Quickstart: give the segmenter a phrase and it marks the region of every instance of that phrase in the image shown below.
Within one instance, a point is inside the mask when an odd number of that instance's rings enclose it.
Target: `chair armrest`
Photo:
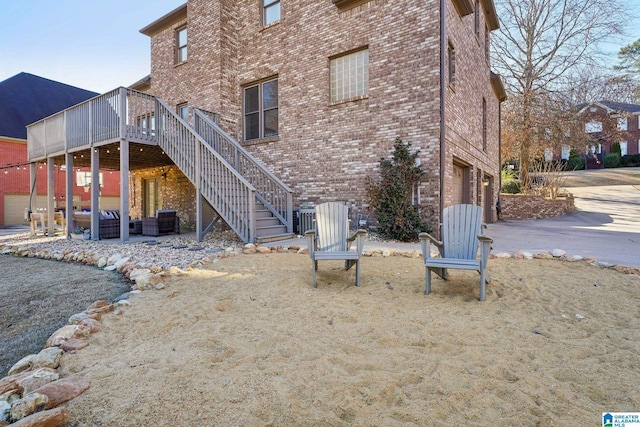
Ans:
[[[365,236],[369,233],[365,230],[363,229],[359,229],[357,230],[346,240],[351,242],[355,240],[361,236]]]
[[[482,268],[486,268],[488,261],[490,252],[492,248],[493,239],[487,236],[479,235],[478,238],[480,245],[480,256],[481,264]]]
[[[443,255],[443,242],[439,241],[429,234],[430,233],[422,232],[419,235],[423,257],[423,260],[426,262],[431,256],[430,248],[430,244],[434,244],[438,248],[441,258]]]
[[[424,241],[428,240],[433,244],[439,248],[443,246],[443,242],[436,239],[428,233],[422,231],[419,235],[419,240]]]
[[[316,242],[316,231],[314,230],[308,230],[305,232],[305,236],[307,240],[307,244],[309,252],[310,257],[313,259],[316,248],[317,243]]]
[[[359,255],[363,253],[364,241],[367,235],[367,231],[363,229],[357,229],[347,240],[348,244],[347,245],[347,250],[349,250],[351,242],[356,241],[356,250]]]

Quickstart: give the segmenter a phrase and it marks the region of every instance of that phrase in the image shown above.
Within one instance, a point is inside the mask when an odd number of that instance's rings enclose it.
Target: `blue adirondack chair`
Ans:
[[[485,284],[490,282],[490,276],[486,269],[493,239],[483,235],[482,228],[486,226],[482,223],[482,208],[478,206],[467,204],[449,206],[443,210],[441,229],[441,242],[425,232],[419,234],[426,271],[425,295],[431,292],[431,270],[444,279],[448,279],[447,269],[456,269],[477,270],[480,274],[480,302],[485,300]],[[430,243],[434,244],[439,250],[440,257],[430,257]],[[478,248],[480,244],[480,257],[478,257]]]
[[[345,260],[345,271],[356,265],[356,286],[360,285],[360,260],[362,255],[365,237],[368,233],[364,230],[360,229],[349,235],[348,207],[344,204],[339,202],[327,202],[315,207],[315,230],[309,230],[305,233],[312,262],[313,282],[313,287],[317,287],[316,274],[319,260]],[[351,245],[355,241],[356,245],[355,251],[351,249]]]

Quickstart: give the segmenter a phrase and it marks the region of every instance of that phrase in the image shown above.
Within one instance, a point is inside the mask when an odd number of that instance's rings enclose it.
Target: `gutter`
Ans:
[[[446,46],[445,33],[446,0],[440,0],[440,173],[439,210],[439,223],[442,219],[442,212],[444,208],[444,198],[445,172],[446,154],[445,150],[446,146],[445,107],[445,76]]]

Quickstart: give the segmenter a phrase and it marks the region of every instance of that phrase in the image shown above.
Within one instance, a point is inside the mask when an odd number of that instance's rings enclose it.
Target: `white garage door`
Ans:
[[[14,195],[4,194],[4,225],[10,225],[25,224],[29,223],[24,219],[25,210],[29,207],[29,195]],[[47,197],[43,195],[39,195],[36,200],[35,195],[32,201],[32,211],[36,211],[36,208],[43,208],[47,206]]]

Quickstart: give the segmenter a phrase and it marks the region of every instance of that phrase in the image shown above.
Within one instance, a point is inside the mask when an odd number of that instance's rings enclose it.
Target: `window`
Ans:
[[[280,0],[263,0],[263,23],[265,27],[276,22],[280,21]]]
[[[627,141],[622,141],[619,143],[620,147],[620,155],[622,156],[626,156],[628,153],[628,146]]]
[[[592,133],[601,132],[602,130],[602,123],[598,121],[593,120],[589,121],[591,122],[585,123],[585,133]]]
[[[486,100],[483,96],[482,103],[482,145],[483,151],[486,151],[487,147],[487,107]]]
[[[182,27],[176,31],[176,63],[181,63],[187,61],[188,55],[187,46],[187,42],[188,36],[187,27]]]
[[[269,137],[278,135],[278,79],[273,79],[244,88],[244,112],[243,117],[244,125],[244,140],[246,141]]]
[[[189,110],[188,105],[187,103],[178,104],[176,110],[178,114],[183,120],[188,121]]]
[[[155,116],[148,114],[137,118],[137,124],[141,129],[142,135],[148,135],[155,136],[156,125]]]
[[[474,17],[474,32],[477,38],[478,36],[479,38],[480,24],[480,7],[479,0],[475,0]]]
[[[485,26],[485,58],[488,63],[490,59],[490,32],[489,28]]]
[[[452,44],[449,42],[447,51],[448,73],[448,81],[450,86],[453,87],[455,86],[455,50]]]
[[[330,95],[331,103],[338,103],[363,97],[368,94],[369,66],[368,48],[331,59],[330,60]]]
[[[627,118],[618,118],[617,121],[617,126],[618,130],[625,131],[626,131],[628,127],[627,122]]]

